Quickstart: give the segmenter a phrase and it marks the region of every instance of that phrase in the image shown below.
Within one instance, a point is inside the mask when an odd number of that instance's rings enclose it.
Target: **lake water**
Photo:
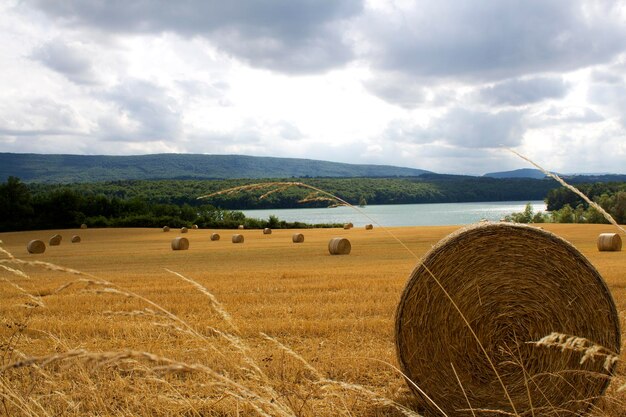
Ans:
[[[458,225],[474,223],[484,219],[496,221],[514,212],[522,212],[529,201],[510,201],[506,202],[443,203],[437,204],[372,205],[356,209],[348,207],[284,209],[242,210],[246,217],[268,219],[270,215],[275,215],[281,220],[292,222],[297,221],[313,224],[326,223],[344,223],[351,222],[356,226],[363,226],[369,223],[377,223],[384,226],[418,226],[441,225]],[[530,201],[535,212],[546,211],[546,204],[542,201]]]

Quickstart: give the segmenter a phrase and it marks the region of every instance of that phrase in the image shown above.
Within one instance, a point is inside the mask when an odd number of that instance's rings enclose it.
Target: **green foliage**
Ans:
[[[0,231],[9,231],[39,229],[74,228],[84,223],[91,227],[161,227],[165,225],[172,227],[190,226],[196,224],[204,228],[235,228],[242,223],[248,228],[272,227],[276,228],[311,227],[302,223],[286,223],[272,215],[268,221],[246,218],[242,212],[221,209],[208,204],[204,201],[192,200],[193,206],[182,200],[177,204],[156,202],[155,199],[143,198],[140,193],[124,193],[120,190],[107,194],[101,193],[95,188],[87,192],[82,186],[38,186],[31,189],[14,177],[10,177],[5,184],[0,184],[0,209],[3,214],[0,218]],[[149,191],[154,184],[147,183],[143,184]],[[339,225],[318,225],[322,227]]]
[[[531,203],[527,203],[523,212],[519,213],[512,213],[511,215],[505,216],[505,220],[507,221],[519,223],[545,223],[547,215],[541,212],[534,213],[534,210]]]
[[[499,179],[480,177],[430,175],[410,178],[305,178],[297,180],[326,191],[354,205],[364,202],[370,205],[375,204],[399,204],[461,202],[533,200],[543,199],[548,191],[558,186],[554,180],[516,179]],[[144,202],[151,203],[198,206],[208,203],[216,207],[233,210],[279,208],[326,207],[328,202],[320,201],[303,204],[299,202],[310,194],[311,190],[293,187],[270,195],[265,198],[258,198],[268,190],[218,195],[206,200],[198,200],[197,197],[234,187],[262,182],[281,181],[276,179],[256,180],[246,179],[205,181],[193,180],[126,181],[61,185],[30,184],[30,190],[32,194],[46,193],[54,189],[69,189],[85,195],[112,197],[120,199],[140,198]],[[288,179],[283,181],[295,181],[295,179]]]

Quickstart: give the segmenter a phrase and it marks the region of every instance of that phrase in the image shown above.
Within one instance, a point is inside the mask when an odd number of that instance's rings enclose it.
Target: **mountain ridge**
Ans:
[[[353,164],[298,158],[261,157],[257,156],[234,155],[180,154],[156,154],[123,156],[15,153],[0,153],[0,181],[5,181],[10,176],[15,176],[26,182],[57,183],[90,182],[126,180],[187,179],[281,178],[300,177],[410,177],[432,172],[425,170],[387,165]]]

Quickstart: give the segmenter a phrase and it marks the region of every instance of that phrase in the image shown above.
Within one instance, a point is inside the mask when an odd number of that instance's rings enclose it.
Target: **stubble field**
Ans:
[[[164,234],[160,229],[98,229],[0,233],[1,246],[20,260],[47,262],[81,272],[51,270],[47,266],[9,262],[0,264],[24,273],[0,269],[0,355],[0,415],[49,415],[234,416],[238,415],[353,416],[409,416],[416,405],[397,369],[394,341],[394,313],[407,278],[424,252],[458,226],[395,228],[389,230],[406,248],[381,228],[367,231],[362,229],[274,230],[270,236],[259,230],[219,231],[222,240],[210,241],[211,230],[191,230],[185,235],[190,241],[189,251],[171,251],[170,240],[181,235],[177,229]],[[596,238],[600,232],[615,232],[609,225],[547,225],[542,226],[574,244],[597,268],[611,290],[621,317],[626,309],[625,252],[597,252]],[[594,415],[619,416],[626,414],[626,395],[617,389],[626,383],[624,366],[620,363],[617,375]],[[28,255],[25,243],[36,238],[46,241],[55,233],[61,233],[64,242],[40,255]],[[327,246],[330,237],[347,237],[353,245],[349,256],[329,256]],[[235,232],[245,235],[244,244],[232,244],[229,237]],[[304,243],[293,244],[290,236],[297,231],[305,236]],[[73,233],[82,236],[82,243],[69,243]]]

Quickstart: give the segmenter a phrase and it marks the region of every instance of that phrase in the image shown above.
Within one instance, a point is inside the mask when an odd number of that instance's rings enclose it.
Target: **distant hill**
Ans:
[[[417,176],[430,172],[424,170],[383,165],[360,165],[305,159],[243,156],[239,155],[171,154],[161,154],[129,156],[25,154],[7,153],[0,153],[0,181],[4,182],[10,176],[15,176],[26,182],[53,183],[75,183],[126,180],[179,179],[285,178],[294,177],[384,177]]]
[[[487,173],[483,175],[484,177],[499,178],[527,178],[542,179],[546,176],[541,170],[535,169],[524,168],[520,169],[509,171]]]

